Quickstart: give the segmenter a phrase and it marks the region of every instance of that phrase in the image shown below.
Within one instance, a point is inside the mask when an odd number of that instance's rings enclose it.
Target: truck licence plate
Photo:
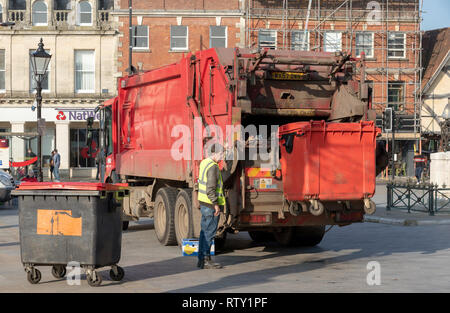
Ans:
[[[271,72],[270,77],[271,79],[278,80],[303,80],[307,79],[308,75],[306,73],[286,72]]]

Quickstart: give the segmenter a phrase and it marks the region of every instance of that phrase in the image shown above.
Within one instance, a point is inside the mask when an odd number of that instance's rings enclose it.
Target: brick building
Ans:
[[[215,0],[195,0],[191,1],[175,0],[154,0],[148,1],[140,0],[133,0],[133,64],[140,70],[146,70],[178,61],[183,53],[192,52],[217,46],[228,47],[243,46],[244,14],[243,0],[231,0],[227,1]],[[119,0],[120,6],[113,14],[119,23],[120,40],[119,45],[119,68],[124,74],[128,68],[129,48],[129,19],[128,0]]]

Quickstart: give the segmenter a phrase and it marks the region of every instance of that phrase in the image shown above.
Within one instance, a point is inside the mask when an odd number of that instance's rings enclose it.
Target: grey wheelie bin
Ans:
[[[124,185],[119,185],[95,183],[23,183],[13,192],[13,196],[18,197],[21,258],[29,282],[36,285],[41,279],[41,272],[35,267],[40,266],[52,266],[52,273],[55,278],[63,278],[66,274],[66,266],[78,266],[85,271],[87,281],[90,286],[100,286],[102,279],[95,269],[111,265],[110,276],[114,281],[120,281],[124,276],[124,270],[116,264],[120,261],[121,251],[122,226],[121,211],[121,200],[128,192]]]

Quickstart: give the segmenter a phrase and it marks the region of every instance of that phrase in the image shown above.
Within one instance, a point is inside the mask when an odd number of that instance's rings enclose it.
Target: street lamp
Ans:
[[[36,83],[36,91],[37,113],[37,119],[38,141],[38,179],[41,183],[43,181],[42,164],[42,152],[41,148],[42,144],[42,129],[41,112],[42,94],[41,96],[42,88],[42,83],[45,78],[47,71],[47,69],[51,59],[51,54],[49,54],[44,50],[44,46],[42,38],[41,38],[36,51],[30,53],[30,59],[33,72]]]

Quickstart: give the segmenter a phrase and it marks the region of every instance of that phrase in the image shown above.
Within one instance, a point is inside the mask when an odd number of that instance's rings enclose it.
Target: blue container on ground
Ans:
[[[182,244],[182,255],[185,256],[198,256],[199,239],[198,239],[192,238],[194,239],[183,239]],[[211,255],[214,256],[215,254],[215,244],[213,239],[211,247]]]

